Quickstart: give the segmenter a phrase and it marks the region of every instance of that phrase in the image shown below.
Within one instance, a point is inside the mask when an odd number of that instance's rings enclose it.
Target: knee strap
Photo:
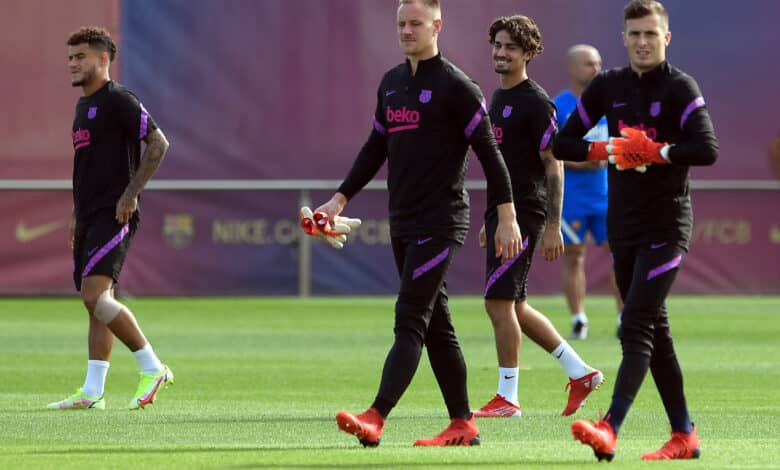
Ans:
[[[107,325],[116,318],[124,306],[114,299],[109,290],[105,290],[99,297],[96,303],[93,315],[100,321]]]

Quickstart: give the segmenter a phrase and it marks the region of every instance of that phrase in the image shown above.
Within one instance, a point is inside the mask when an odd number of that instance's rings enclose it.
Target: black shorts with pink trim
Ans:
[[[495,241],[495,234],[499,220],[496,215],[491,216],[485,223],[487,240],[486,253],[486,277],[484,295],[485,299],[502,299],[518,301],[524,300],[527,296],[527,283],[534,252],[538,241],[544,228],[545,221],[542,215],[531,213],[518,214],[518,223],[522,235],[523,245],[519,254],[514,258],[502,263],[501,258],[496,258]]]
[[[128,224],[121,225],[115,219],[115,208],[104,208],[91,215],[85,220],[77,222],[73,252],[74,266],[73,277],[76,290],[80,291],[83,278],[92,275],[101,275],[110,276],[116,285],[119,280],[120,275],[130,244],[138,225],[137,212]]]

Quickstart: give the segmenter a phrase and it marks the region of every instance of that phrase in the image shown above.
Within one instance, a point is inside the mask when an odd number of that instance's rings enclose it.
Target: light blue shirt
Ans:
[[[607,200],[607,169],[583,170],[565,168],[564,176],[564,210],[569,206],[575,205],[579,207],[590,207],[594,209],[606,210]],[[553,99],[558,111],[559,128],[563,128],[567,119],[576,108],[578,98],[569,90],[564,90]],[[588,141],[606,141],[609,137],[608,128],[606,117],[602,116],[596,125],[583,138]]]

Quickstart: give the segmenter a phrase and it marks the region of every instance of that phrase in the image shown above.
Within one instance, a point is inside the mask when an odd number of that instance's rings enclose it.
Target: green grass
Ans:
[[[471,448],[413,449],[413,439],[434,435],[448,423],[442,399],[425,356],[413,382],[387,423],[381,446],[364,450],[353,437],[338,432],[333,417],[339,409],[362,411],[374,399],[383,361],[391,342],[393,298],[276,299],[137,299],[128,302],[161,358],[176,371],[176,384],[160,394],[156,403],[141,412],[124,409],[136,386],[137,366],[131,354],[117,342],[106,389],[107,410],[68,412],[45,410],[45,404],[62,398],[82,385],[86,360],[86,318],[79,300],[73,299],[0,299],[0,468],[323,468],[491,468],[495,467],[574,468],[597,464],[590,449],[573,441],[569,429],[572,419],[558,416],[566,401],[564,373],[555,360],[525,338],[521,361],[520,394],[524,415],[520,420],[480,420],[483,445]],[[673,297],[669,303],[677,349],[685,375],[687,397],[702,443],[702,458],[697,461],[639,464],[640,455],[661,445],[668,437],[668,423],[649,374],[621,432],[617,456],[609,468],[780,468],[780,367],[780,297]],[[453,316],[469,369],[469,389],[472,406],[479,406],[496,392],[496,364],[492,331],[479,298],[452,298]],[[592,418],[608,406],[621,351],[614,335],[614,306],[607,297],[590,298],[591,339],[573,344],[587,362],[604,370],[608,381],[576,416]],[[562,297],[541,297],[532,302],[566,334],[569,325]]]

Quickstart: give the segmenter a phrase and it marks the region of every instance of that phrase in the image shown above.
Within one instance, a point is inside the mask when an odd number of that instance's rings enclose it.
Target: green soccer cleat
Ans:
[[[61,401],[47,404],[47,408],[52,409],[68,410],[83,409],[94,409],[105,410],[105,401],[103,396],[99,397],[95,397],[84,393],[82,389],[78,389],[74,394]]]
[[[128,406],[131,410],[142,409],[147,405],[153,403],[159,391],[163,388],[174,383],[174,374],[168,366],[164,365],[164,369],[160,372],[156,374],[148,374],[140,373],[140,381],[135,394]]]

